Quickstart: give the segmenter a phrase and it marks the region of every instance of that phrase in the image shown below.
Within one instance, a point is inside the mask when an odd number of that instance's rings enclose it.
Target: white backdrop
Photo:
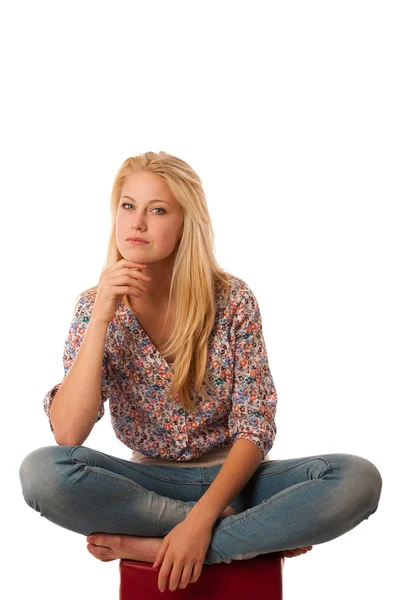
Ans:
[[[377,512],[350,532],[299,557],[285,559],[284,600],[396,597],[398,520],[395,505],[398,426],[395,413],[399,399],[399,296],[398,289],[399,225],[395,212],[399,202],[399,4],[385,1],[180,2],[42,2],[14,2],[2,7],[0,39],[2,60],[1,128],[2,266],[3,413],[2,442],[6,478],[2,486],[2,576],[3,598],[85,599],[107,600],[118,597],[119,560],[104,564],[86,551],[86,538],[48,522],[24,503],[18,476],[19,464],[32,449],[55,443],[41,402],[49,389],[63,378],[62,352],[77,294],[98,282],[109,236],[109,198],[113,179],[123,159],[141,152],[165,150],[189,162],[202,178],[216,234],[216,255],[222,267],[246,281],[259,299],[271,370],[278,394],[277,437],[270,456],[276,459],[334,452],[353,453],[370,459],[382,473],[383,489]],[[131,451],[113,436],[107,402],[104,418],[97,424],[84,445],[128,459]]]

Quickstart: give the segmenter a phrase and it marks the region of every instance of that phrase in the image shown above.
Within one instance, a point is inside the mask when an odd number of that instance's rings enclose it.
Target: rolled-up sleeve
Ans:
[[[64,344],[63,358],[64,376],[63,380],[59,383],[52,387],[46,395],[43,402],[45,412],[48,417],[51,431],[54,435],[54,430],[50,420],[50,407],[55,395],[61,386],[76,357],[81,344],[90,321],[91,305],[90,301],[86,296],[81,296],[69,328],[68,334]],[[101,400],[96,423],[104,416],[104,403],[109,397],[111,393],[111,383],[112,379],[109,358],[105,350],[101,372]]]
[[[275,422],[277,395],[270,370],[262,326],[262,320],[258,303],[248,285],[234,318],[232,334],[234,338],[235,349],[234,354],[234,374],[231,411],[229,416],[228,425],[232,444],[238,439],[246,439],[254,443],[261,451],[264,457],[268,454],[273,445],[277,430]]]

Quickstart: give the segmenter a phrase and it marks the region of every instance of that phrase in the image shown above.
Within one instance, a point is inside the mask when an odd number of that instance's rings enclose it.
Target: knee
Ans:
[[[65,456],[66,452],[70,452],[70,448],[65,446],[47,446],[36,449],[29,453],[23,460],[19,469],[19,477],[23,496],[28,505],[38,511],[38,507],[39,499],[53,494],[59,486],[59,479],[61,474],[62,462],[61,458]]]
[[[378,469],[372,462],[365,458],[354,455],[347,455],[348,477],[352,482],[352,488],[359,501],[366,506],[368,513],[371,514],[375,512],[378,506],[381,494],[382,486],[382,476]]]

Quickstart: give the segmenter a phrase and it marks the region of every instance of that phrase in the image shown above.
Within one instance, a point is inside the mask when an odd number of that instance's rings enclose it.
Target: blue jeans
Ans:
[[[125,534],[137,536],[164,537],[179,523],[184,520],[193,506],[207,490],[221,469],[222,465],[206,467],[176,467],[139,464],[83,446],[61,446],[55,445],[38,448],[27,455],[21,464],[19,474],[24,498],[28,505],[53,523],[86,536],[94,533]],[[258,466],[252,477],[230,504],[239,513],[225,518],[218,517],[213,527],[213,533],[203,564],[210,564],[251,558],[257,555],[324,543],[348,532],[376,511],[381,494],[382,478],[376,466],[364,458],[354,455],[336,453],[281,460],[271,460]]]

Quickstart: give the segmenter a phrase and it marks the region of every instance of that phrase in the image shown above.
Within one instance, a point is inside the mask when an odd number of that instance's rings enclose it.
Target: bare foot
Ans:
[[[304,554],[313,548],[312,546],[306,546],[308,547],[303,547],[295,549],[290,549],[282,551],[281,550],[281,555],[285,557],[294,557],[299,555]]]
[[[96,534],[92,534],[86,538],[88,543],[87,548],[92,555],[104,562],[108,562],[112,560],[124,558],[139,561],[153,563],[155,560],[159,549],[162,544],[163,538],[159,537],[144,537],[119,534],[107,534],[100,533]]]
[[[105,562],[123,558],[145,562],[154,563],[159,549],[162,544],[163,538],[157,537],[144,537],[119,534],[107,534],[99,533],[97,534],[92,534],[86,538],[88,543],[87,548],[90,553],[97,558]],[[233,507],[229,506],[221,514],[221,518],[225,518],[238,512]]]

